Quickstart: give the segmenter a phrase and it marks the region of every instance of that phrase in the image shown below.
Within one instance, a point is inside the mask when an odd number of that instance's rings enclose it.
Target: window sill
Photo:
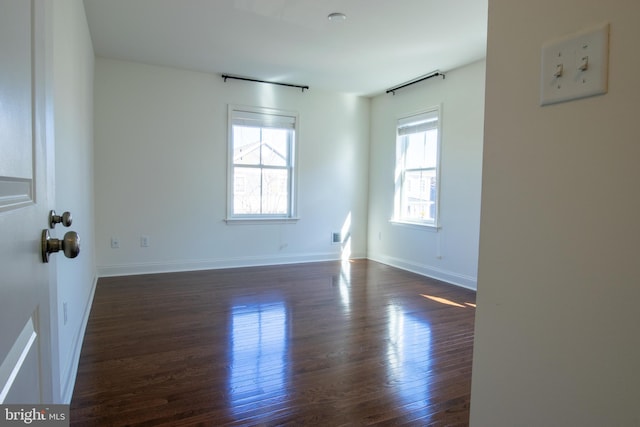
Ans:
[[[438,232],[442,226],[423,223],[406,221],[395,219],[391,219],[390,222],[392,225],[396,225],[406,227],[434,232]]]
[[[223,220],[229,225],[246,225],[269,224],[287,224],[296,223],[301,219],[297,217],[285,218],[257,218],[254,217],[250,218],[227,218]]]

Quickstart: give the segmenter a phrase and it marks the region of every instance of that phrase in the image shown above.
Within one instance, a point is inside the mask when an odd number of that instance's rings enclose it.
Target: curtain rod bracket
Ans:
[[[309,90],[309,86],[305,85],[300,85],[285,83],[269,81],[243,77],[231,75],[223,74],[221,76],[226,83],[227,79],[232,79],[246,81],[259,83],[263,83],[277,85],[291,87],[300,88],[304,94],[304,90]]]
[[[422,81],[429,79],[433,77],[442,76],[443,81],[446,78],[445,74],[437,71],[431,73],[417,78],[407,82],[391,88],[385,91],[387,94],[390,93],[395,96],[395,91]]]

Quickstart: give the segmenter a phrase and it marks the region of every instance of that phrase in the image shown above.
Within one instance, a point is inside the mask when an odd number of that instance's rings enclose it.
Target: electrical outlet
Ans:
[[[150,242],[149,241],[149,236],[141,236],[140,239],[140,246],[143,247],[149,247]]]
[[[111,237],[111,247],[112,249],[116,249],[120,247],[119,240],[117,237]]]
[[[333,232],[332,235],[332,244],[338,244],[342,242],[341,233],[339,232]]]

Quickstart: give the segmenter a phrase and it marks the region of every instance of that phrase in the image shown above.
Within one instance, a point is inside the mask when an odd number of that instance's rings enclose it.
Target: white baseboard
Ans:
[[[98,279],[98,275],[96,274],[93,281],[89,297],[84,310],[81,326],[77,332],[73,339],[73,350],[69,368],[66,375],[61,380],[62,386],[62,404],[70,404],[73,394],[83,342],[91,310],[95,292]]]
[[[204,270],[228,268],[247,267],[271,265],[293,264],[311,262],[334,261],[340,259],[340,255],[334,251],[329,253],[314,253],[291,255],[267,256],[259,256],[236,258],[213,259],[205,260],[191,260],[163,262],[137,263],[114,265],[105,265],[97,267],[98,277],[111,277],[115,276],[149,274],[175,272]],[[355,259],[360,258],[366,258],[366,256],[357,256],[357,254],[350,257]]]
[[[334,261],[340,259],[340,254],[332,253],[318,253],[278,256],[263,256],[202,260],[190,260],[167,262],[156,262],[98,266],[97,271],[98,277],[107,277],[175,272],[230,268],[291,264],[310,262]],[[477,290],[477,277],[468,276],[434,267],[416,263],[398,258],[381,255],[377,256],[369,256],[354,254],[351,259],[368,259],[428,277],[473,290]]]
[[[426,265],[416,263],[398,258],[383,255],[373,256],[369,255],[368,257],[370,260],[378,262],[394,267],[439,280],[475,291],[477,290],[477,277],[468,276]]]

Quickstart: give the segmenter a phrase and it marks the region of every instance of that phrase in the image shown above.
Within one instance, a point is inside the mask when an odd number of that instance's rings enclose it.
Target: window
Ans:
[[[394,209],[394,221],[437,227],[438,223],[439,154],[440,150],[439,125],[439,107],[428,111],[399,119],[397,123],[396,152],[396,187]]]
[[[296,114],[271,109],[229,106],[229,174],[228,219],[288,219],[294,217],[294,160],[295,134],[297,118]]]

